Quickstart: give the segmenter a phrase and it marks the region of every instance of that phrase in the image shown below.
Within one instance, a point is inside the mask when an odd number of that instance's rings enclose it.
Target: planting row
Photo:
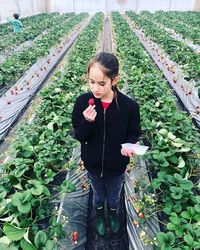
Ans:
[[[157,23],[160,24],[162,24],[166,27],[174,30],[177,34],[181,34],[182,35],[184,39],[190,39],[195,44],[199,44],[200,46],[200,35],[199,26],[196,26],[188,27],[187,22],[187,18],[189,17],[185,17],[185,19],[183,23],[177,22],[175,21],[173,22],[171,17],[170,19],[167,13],[162,11],[156,12],[153,14],[147,11],[141,13],[141,16],[145,18],[146,17],[151,20],[153,20]]]
[[[137,25],[140,29],[141,28],[145,35],[149,36],[152,40],[163,48],[165,52],[169,55],[171,60],[177,63],[185,74],[185,79],[188,80],[195,80],[198,86],[200,85],[199,79],[200,75],[200,58],[198,54],[194,53],[192,49],[191,49],[181,42],[176,40],[176,39],[171,38],[167,32],[162,29],[157,27],[149,20],[145,19],[131,11],[130,10],[127,14]]]
[[[24,18],[20,18],[20,19],[22,22],[24,26],[24,29],[29,28],[27,27],[32,26],[35,21],[39,21],[44,19],[44,18],[48,16],[48,14],[47,13],[43,13],[41,14],[35,15]],[[7,35],[11,36],[10,35],[12,34],[13,36],[13,30],[12,26],[8,21],[7,23],[1,24],[0,25],[0,34],[2,38]],[[58,13],[51,13],[52,16],[58,15]],[[12,18],[14,17],[9,17]]]
[[[67,162],[72,154],[73,142],[69,135],[71,127],[71,114],[74,101],[76,97],[80,92],[81,87],[80,83],[83,75],[86,69],[86,63],[95,51],[97,39],[102,28],[103,19],[103,15],[99,13],[94,16],[75,44],[69,56],[67,68],[63,71],[57,73],[50,87],[42,91],[41,96],[42,100],[37,110],[36,117],[31,125],[26,124],[22,125],[12,146],[12,159],[1,167],[5,172],[5,176],[0,179],[1,198],[0,217],[1,215],[2,226],[0,242],[5,246],[11,245],[17,247],[16,249],[26,249],[34,250],[44,249],[49,250],[54,249],[58,238],[64,235],[61,224],[56,222],[57,209],[52,206],[53,199],[55,203],[55,197],[59,198],[61,192],[70,192],[75,190],[75,186],[68,180],[64,180],[66,171],[74,165]]]
[[[167,17],[175,22],[179,22],[180,24],[182,23],[190,26],[191,27],[198,28],[200,24],[199,17],[200,16],[199,12],[189,11],[183,11],[185,12],[179,11],[168,11],[170,12],[165,12],[165,14]],[[163,13],[163,11],[159,11],[156,13]]]
[[[65,36],[80,22],[88,15],[83,13],[75,16],[74,15],[69,19],[67,21],[63,15],[63,22],[57,24],[51,28],[47,34],[40,39],[35,42],[34,46],[23,51],[18,53],[15,53],[10,57],[2,64],[0,66],[0,86],[9,88],[11,86],[19,79],[23,76],[28,69],[41,58],[47,55],[52,47],[56,46],[61,40],[63,36]]]
[[[200,197],[198,194],[200,190],[199,177],[200,170],[199,165],[200,151],[199,138],[199,134],[193,126],[190,117],[187,117],[186,113],[176,109],[176,98],[172,95],[167,83],[163,80],[163,76],[144,49],[125,21],[117,12],[112,15],[114,23],[117,40],[117,51],[123,66],[125,77],[124,81],[128,83],[128,94],[136,99],[140,105],[143,135],[143,141],[152,148],[146,156],[146,160],[148,164],[149,174],[153,179],[150,185],[146,183],[146,188],[144,183],[140,186],[140,180],[134,180],[135,191],[143,189],[153,193],[154,198],[149,199],[135,200],[134,196],[132,200],[133,205],[138,213],[138,218],[133,218],[133,226],[141,224],[150,217],[157,213],[161,227],[166,233],[159,232],[153,240],[144,229],[142,237],[146,244],[154,245],[156,249],[173,249],[180,250],[199,249],[200,245],[200,231],[198,225],[200,218]]]
[[[47,31],[48,33],[48,29],[60,23],[61,22],[65,21],[65,19],[69,18],[72,14],[69,13],[62,15],[51,13],[53,14],[46,15],[44,16],[40,16],[36,19],[35,17],[34,19],[30,25],[21,32],[15,34],[11,33],[8,37],[8,35],[2,38],[0,42],[0,49],[1,53],[2,53],[11,49],[15,46],[19,45],[24,42],[30,40],[32,40],[42,33],[43,31]]]

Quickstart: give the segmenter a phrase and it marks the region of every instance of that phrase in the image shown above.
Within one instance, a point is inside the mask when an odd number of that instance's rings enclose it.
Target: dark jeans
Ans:
[[[123,173],[122,175],[114,177],[111,177],[107,179],[104,179],[100,177],[98,177],[93,174],[88,172],[88,176],[90,180],[92,191],[93,189],[93,201],[94,207],[100,207],[104,205],[105,200],[107,200],[107,204],[110,209],[117,209],[119,204],[120,196],[121,191],[123,186],[125,174]]]

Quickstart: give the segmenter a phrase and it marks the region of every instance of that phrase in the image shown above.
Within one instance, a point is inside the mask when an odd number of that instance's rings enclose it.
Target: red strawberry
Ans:
[[[144,217],[144,214],[143,213],[139,213],[139,218],[143,219],[142,218]]]
[[[88,104],[90,105],[94,105],[94,99],[92,97],[90,100],[89,98]]]
[[[76,231],[72,233],[72,240],[74,241],[74,245],[75,244],[79,243],[77,242],[78,240],[78,232]]]

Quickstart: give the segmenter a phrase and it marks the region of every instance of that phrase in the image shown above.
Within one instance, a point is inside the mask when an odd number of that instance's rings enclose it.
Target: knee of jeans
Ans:
[[[108,205],[109,208],[112,209],[117,209],[119,205],[120,201],[120,199],[114,199],[116,200],[112,199],[114,200],[109,200],[107,201]]]

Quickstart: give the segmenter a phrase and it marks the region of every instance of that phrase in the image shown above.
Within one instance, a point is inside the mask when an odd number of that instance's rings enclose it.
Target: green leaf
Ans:
[[[169,232],[168,231],[167,236],[169,240],[170,245],[173,245],[175,241],[175,237],[173,233],[171,232]]]
[[[47,241],[47,237],[46,233],[42,231],[38,231],[36,235],[35,234],[34,242],[37,248],[38,247],[39,249],[40,246],[44,246],[46,241]]]
[[[180,174],[176,173],[174,175],[175,180],[179,182],[183,181],[182,180],[182,176]]]
[[[181,214],[182,217],[189,220],[191,219],[191,216],[189,212],[187,211],[183,211]]]
[[[167,135],[167,137],[171,140],[175,140],[176,138],[175,134],[174,136],[170,131]]]
[[[161,232],[159,232],[156,236],[157,239],[161,244],[165,244],[167,238],[165,234]]]
[[[196,214],[194,217],[194,219],[198,222],[200,222],[200,214]]]
[[[30,201],[30,200],[32,197],[30,190],[25,190],[27,191],[23,192],[21,197],[23,202]]]
[[[183,235],[183,230],[182,226],[178,226],[175,231],[176,231],[176,233],[178,237],[182,237]]]
[[[174,215],[176,216],[170,216],[169,219],[174,225],[179,225],[180,224],[180,220],[176,214]]]
[[[175,198],[173,199],[178,200],[182,198],[182,194],[181,193],[177,194],[179,193],[175,194],[177,193],[171,193],[172,198]]]
[[[182,209],[182,208],[181,204],[178,203],[174,205],[173,209],[176,213],[180,213]]]
[[[50,250],[54,250],[55,245],[53,241],[49,240],[48,239],[45,245],[46,249]]]
[[[182,180],[180,184],[181,188],[183,188],[185,190],[191,190],[193,188],[193,184],[192,181],[188,180]]]
[[[176,229],[176,225],[175,225],[172,223],[168,223],[167,225],[167,229],[170,230],[175,230]]]
[[[42,194],[43,190],[43,185],[41,184],[42,183],[36,180],[30,180],[27,182],[31,184],[34,186],[30,189],[32,194],[37,196]]]
[[[8,175],[8,179],[9,179],[12,185],[17,185],[19,183],[19,179],[17,178],[15,177],[17,176],[12,175]]]
[[[26,229],[21,228],[14,226],[9,223],[5,223],[3,229],[3,231],[10,240],[15,241],[19,240],[23,238],[26,232]]]
[[[172,206],[168,206],[163,209],[163,210],[166,214],[170,215],[172,211]]]
[[[195,196],[197,203],[199,203],[200,205],[200,196]]]
[[[49,189],[45,186],[43,186],[43,194],[48,197],[52,196],[51,195]]]
[[[11,242],[11,240],[6,236],[4,236],[0,238],[0,244],[4,246],[8,246]],[[1,249],[1,248],[0,247],[0,249]]]
[[[32,203],[28,202],[24,204],[20,204],[18,207],[18,209],[21,213],[25,214],[28,214],[31,210],[31,204]]]
[[[163,135],[161,136],[166,137],[168,133],[169,132],[165,129],[160,129],[158,132],[158,134]]]
[[[21,246],[23,250],[38,250],[34,247],[36,246],[34,246],[28,242],[24,239],[23,238],[20,242],[20,246]]]
[[[191,246],[192,248],[193,244],[194,239],[193,238],[190,234],[186,234],[184,237],[184,241],[190,246]]]
[[[195,211],[199,213],[200,213],[200,204],[196,204],[194,207]]]
[[[4,218],[0,218],[0,221],[9,222],[11,222],[13,220],[14,216],[12,214],[11,216]]]
[[[167,158],[169,162],[173,163],[174,164],[178,164],[178,159],[176,155],[171,155],[173,156],[170,156]]]
[[[192,149],[188,148],[183,148],[183,146],[180,150],[180,152],[188,152]]]
[[[185,162],[182,157],[179,157],[179,162],[177,167],[180,168],[186,167],[185,166]]]

